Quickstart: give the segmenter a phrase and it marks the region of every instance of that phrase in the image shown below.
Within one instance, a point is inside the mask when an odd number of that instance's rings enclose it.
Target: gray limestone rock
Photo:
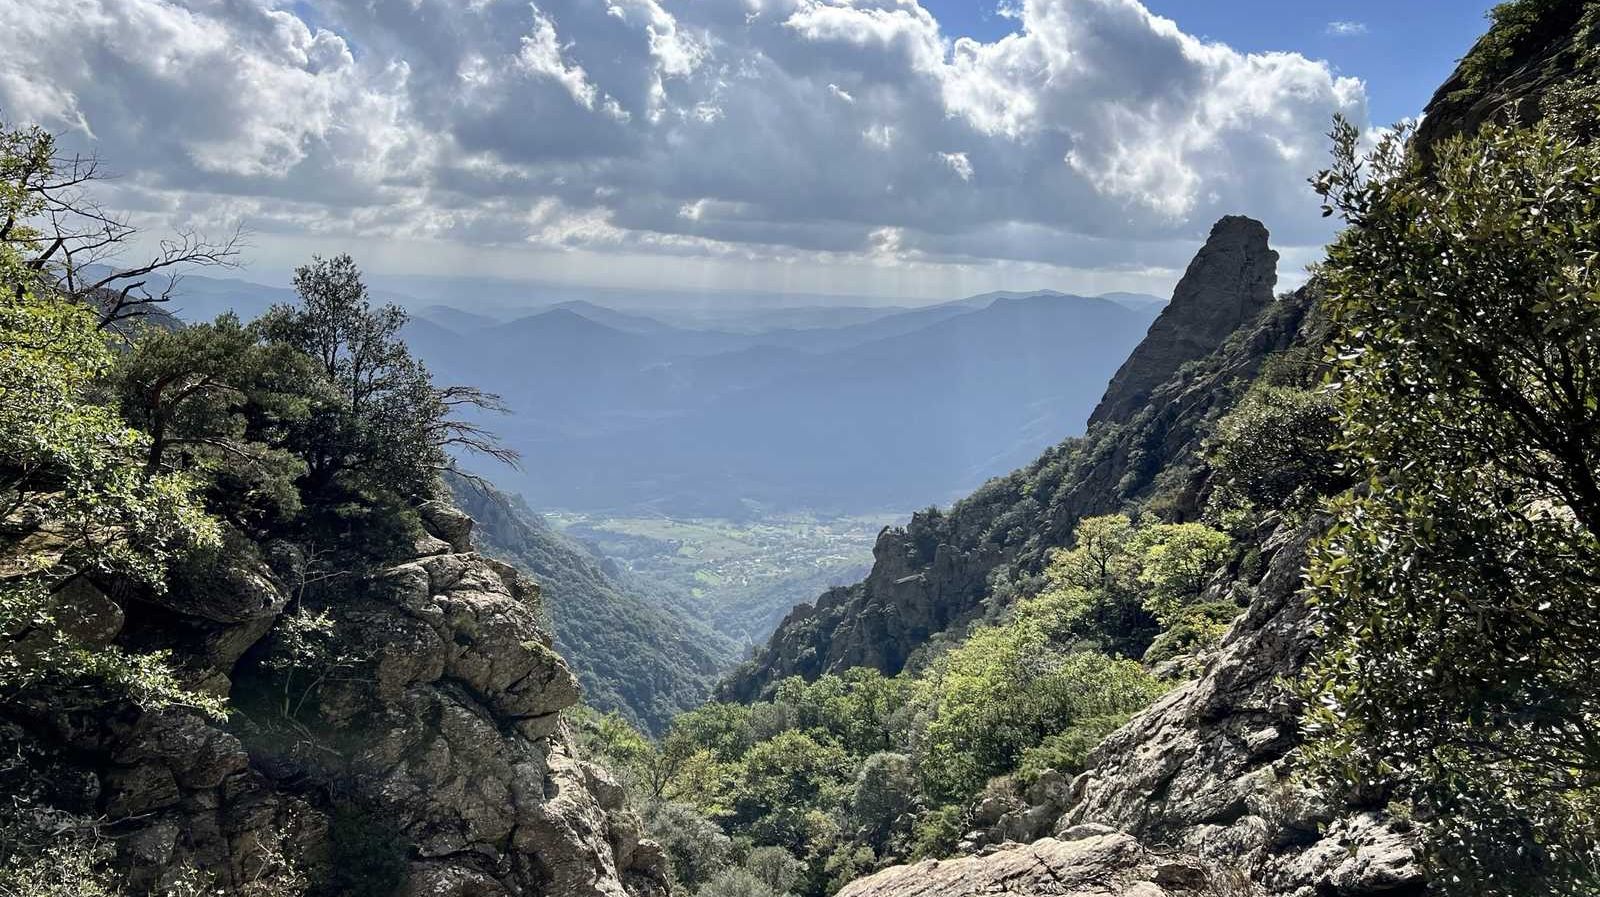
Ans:
[[[1103,398],[1089,419],[1091,425],[1105,421],[1119,422],[1129,419],[1147,404],[1156,388],[1169,380],[1183,364],[1210,354],[1241,326],[1252,320],[1273,300],[1278,254],[1268,247],[1268,231],[1259,221],[1241,216],[1227,216],[1218,221],[1176,288],[1172,298],[1146,336],[1114,376]]]

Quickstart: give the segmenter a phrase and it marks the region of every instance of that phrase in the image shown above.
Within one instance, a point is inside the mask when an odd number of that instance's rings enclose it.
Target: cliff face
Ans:
[[[1204,357],[1217,349],[1235,330],[1256,318],[1273,299],[1278,254],[1268,247],[1268,232],[1260,222],[1241,216],[1227,216],[1218,221],[1175,289],[1171,301],[1151,327],[1147,335],[1113,377],[1103,398],[1089,418],[1089,426],[1108,421],[1125,421],[1146,406],[1155,390],[1170,379],[1183,364]]]
[[[1282,686],[1298,672],[1315,643],[1309,612],[1300,595],[1300,575],[1308,546],[1320,523],[1276,531],[1263,545],[1264,575],[1214,586],[1214,592],[1250,598],[1249,610],[1234,624],[1198,679],[1178,687],[1109,737],[1090,758],[1088,771],[1071,781],[1047,774],[1029,792],[1030,803],[989,814],[987,827],[969,834],[964,846],[970,858],[892,869],[857,882],[841,893],[850,897],[903,897],[921,893],[951,895],[995,893],[991,882],[1005,880],[1005,894],[1101,895],[1266,894],[1299,897],[1378,895],[1405,897],[1426,893],[1426,882],[1413,857],[1413,833],[1405,822],[1387,817],[1380,806],[1347,805],[1309,791],[1292,777],[1299,738],[1299,707]],[[924,890],[918,882],[942,880],[939,890]]]
[[[1497,24],[1471,48],[1451,77],[1438,89],[1426,107],[1414,138],[1414,149],[1427,156],[1437,144],[1453,136],[1473,133],[1486,122],[1497,121],[1527,125],[1541,117],[1541,99],[1554,88],[1574,85],[1574,75],[1595,66],[1595,50],[1600,41],[1600,4],[1590,0],[1556,0],[1524,3],[1508,3],[1494,14]]]
[[[462,481],[452,482],[456,501],[478,521],[477,537],[481,550],[531,573],[541,583],[541,598],[550,615],[556,645],[582,683],[587,705],[604,712],[617,711],[644,730],[661,733],[676,714],[705,702],[719,674],[737,656],[733,644],[698,621],[685,618],[670,607],[650,601],[613,577],[584,546],[553,529],[518,499]]]
[[[233,569],[202,589],[176,590],[158,601],[82,585],[68,598],[76,617],[98,621],[78,631],[86,648],[115,643],[169,649],[189,679],[230,700],[236,710],[225,723],[182,708],[146,714],[133,705],[75,705],[50,694],[0,709],[0,742],[9,761],[0,770],[0,789],[23,799],[39,813],[95,820],[97,829],[114,838],[134,891],[159,891],[198,868],[229,893],[244,892],[268,878],[288,882],[282,893],[449,895],[640,895],[665,891],[664,860],[623,806],[622,791],[604,770],[577,757],[560,712],[578,701],[579,686],[539,622],[538,587],[508,566],[471,550],[471,519],[443,502],[423,507],[426,529],[412,559],[371,575],[333,581],[325,648],[311,661],[308,637],[296,630],[297,596],[284,576],[305,562],[290,546],[276,545],[263,569]]]
[[[1277,254],[1266,246],[1266,229],[1251,219],[1229,216],[1218,223],[1169,304],[1106,393],[1088,436],[1063,442],[1028,467],[991,482],[944,513],[921,513],[907,527],[883,531],[874,549],[875,565],[865,582],[825,593],[812,605],[799,605],[782,623],[763,650],[722,684],[721,695],[750,700],[787,675],[813,677],[859,665],[897,673],[930,638],[980,614],[986,600],[1003,600],[1034,585],[1049,550],[1067,544],[1074,524],[1082,517],[1120,511],[1162,489],[1181,513],[1195,513],[1204,478],[1189,475],[1208,421],[1230,408],[1269,356],[1301,341],[1315,295],[1307,288],[1275,301],[1271,297]]]

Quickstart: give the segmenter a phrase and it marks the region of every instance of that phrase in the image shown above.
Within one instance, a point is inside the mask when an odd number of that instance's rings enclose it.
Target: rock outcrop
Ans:
[[[1579,73],[1592,73],[1600,40],[1600,5],[1591,0],[1558,0],[1537,4],[1537,11],[1524,2],[1522,12],[1508,17],[1507,24],[1490,30],[1470,49],[1450,78],[1440,86],[1425,108],[1413,139],[1413,149],[1426,158],[1435,147],[1452,136],[1473,133],[1490,120],[1527,126],[1543,115],[1542,100],[1552,88],[1579,85]]]
[[[1209,420],[1232,406],[1269,356],[1307,341],[1307,332],[1320,326],[1310,313],[1317,295],[1308,287],[1274,301],[1270,296],[1276,253],[1265,246],[1266,230],[1248,218],[1222,220],[1150,335],[1135,355],[1147,359],[1126,382],[1153,377],[1159,363],[1173,366],[1158,385],[1111,389],[1106,396],[1116,408],[1133,407],[1127,418],[1101,421],[1083,438],[1064,441],[1030,466],[989,483],[945,512],[920,512],[907,527],[885,529],[874,548],[874,568],[862,583],[825,592],[814,604],[797,605],[751,662],[734,671],[718,690],[724,698],[749,701],[786,676],[814,677],[860,665],[897,673],[932,636],[960,626],[980,613],[987,599],[1031,586],[1051,549],[1065,545],[1081,517],[1120,511],[1149,498],[1160,484],[1190,514],[1196,510],[1204,479],[1184,476],[1196,458]],[[1206,329],[1204,338],[1175,337],[1161,321]]]
[[[1299,589],[1306,548],[1320,529],[1313,523],[1276,532],[1264,545],[1265,572],[1258,581],[1218,584],[1214,589],[1251,595],[1248,611],[1235,622],[1198,679],[1179,686],[1106,739],[1089,760],[1088,770],[1070,782],[1048,773],[1026,795],[1033,804],[989,814],[987,829],[970,834],[963,847],[978,855],[956,860],[894,868],[857,882],[844,892],[855,897],[905,897],[922,894],[1091,895],[1217,893],[1302,897],[1424,894],[1427,884],[1413,854],[1414,834],[1405,820],[1387,817],[1380,802],[1356,806],[1313,792],[1293,776],[1300,737],[1299,706],[1286,687],[1316,645],[1310,614]],[[1100,875],[1078,873],[1085,857],[1095,857]]]
[[[857,881],[840,890],[838,897],[992,897],[996,895],[1055,895],[1059,897],[1166,897],[1199,892],[1208,883],[1204,871],[1188,863],[1154,857],[1133,838],[1122,834],[1092,832],[1079,837],[1046,838],[1029,845],[1011,845],[982,857],[931,861],[893,868]]]
[[[1176,287],[1172,297],[1143,340],[1115,374],[1098,406],[1089,418],[1089,424],[1126,421],[1148,404],[1154,392],[1185,364],[1213,353],[1237,329],[1256,318],[1273,299],[1278,254],[1268,247],[1269,232],[1260,221],[1241,216],[1225,216],[1214,225],[1207,240]]]
[[[93,819],[115,837],[134,892],[159,891],[198,868],[231,893],[288,858],[310,885],[359,874],[364,894],[396,892],[411,897],[617,897],[665,893],[666,872],[661,851],[640,836],[640,824],[624,806],[622,790],[606,771],[578,757],[560,712],[579,701],[579,686],[540,623],[537,586],[510,567],[471,550],[471,519],[446,503],[421,507],[426,529],[413,560],[345,582],[325,604],[332,621],[327,643],[314,660],[285,619],[292,602],[278,572],[247,567],[156,602],[121,600],[128,623],[114,639],[171,650],[193,680],[229,697],[236,712],[224,723],[180,707],[147,714],[132,706],[75,705],[49,697],[0,709],[0,742],[9,761],[0,768],[0,788],[40,811]],[[296,561],[285,547],[279,560]]]

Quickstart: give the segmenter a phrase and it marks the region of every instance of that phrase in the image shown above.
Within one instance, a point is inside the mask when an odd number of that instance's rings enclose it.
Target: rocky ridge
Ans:
[[[1417,834],[1407,819],[1389,814],[1382,794],[1332,795],[1318,793],[1294,775],[1303,741],[1299,723],[1301,708],[1289,686],[1316,645],[1315,622],[1299,588],[1308,545],[1320,534],[1321,520],[1261,533],[1262,575],[1212,583],[1212,598],[1230,594],[1248,607],[1205,661],[1199,678],[1177,687],[1107,738],[1088,759],[1086,771],[1072,779],[1047,773],[1018,800],[990,798],[974,808],[979,827],[965,838],[962,858],[888,869],[853,883],[842,892],[849,897],[904,897],[921,893],[1160,897],[1185,894],[1305,897],[1420,897],[1430,886],[1414,852]],[[1529,125],[1541,116],[1545,98],[1556,89],[1592,90],[1600,5],[1592,0],[1521,1],[1496,7],[1494,28],[1476,44],[1429,104],[1411,147],[1425,161],[1440,142],[1498,119]],[[1319,345],[1315,296],[1301,290],[1304,309],[1295,340],[1277,344],[1252,338],[1253,346],[1270,354],[1295,345]],[[1183,453],[1168,451],[1162,460],[1179,478],[1204,489],[1204,470],[1184,470]],[[1132,423],[1182,396],[1170,383],[1155,390]],[[1096,857],[1093,875],[1072,873],[1082,857]],[[930,879],[941,882],[936,892],[922,887]],[[1227,343],[1212,358],[1230,354]]]
[[[1304,343],[1318,324],[1314,315],[1315,289],[1307,286],[1274,301],[1270,295],[1277,255],[1266,246],[1266,229],[1251,219],[1232,217],[1221,220],[1147,339],[1164,348],[1137,351],[1101,405],[1117,418],[1100,421],[1085,438],[1066,440],[1028,467],[992,481],[945,512],[919,512],[907,527],[885,529],[874,546],[874,566],[864,582],[830,591],[791,612],[752,661],[734,671],[718,690],[723,698],[751,701],[785,676],[813,677],[865,665],[890,673],[899,672],[931,638],[959,629],[990,601],[1033,588],[1050,549],[1068,544],[1072,529],[1081,517],[1120,511],[1148,499],[1161,487],[1191,515],[1197,510],[1205,479],[1194,463],[1209,421],[1232,406],[1271,355]],[[1206,338],[1176,339],[1170,332],[1181,323],[1208,331]]]
[[[986,826],[969,834],[962,848],[977,855],[966,877],[979,879],[1044,839],[1067,841],[1116,833],[1135,845],[1104,871],[1131,875],[1149,868],[1143,857],[1156,854],[1189,874],[1153,883],[1183,894],[1182,884],[1208,894],[1230,882],[1250,884],[1242,893],[1311,897],[1323,895],[1422,895],[1427,883],[1413,855],[1414,834],[1405,820],[1386,816],[1380,799],[1362,803],[1331,800],[1294,779],[1300,706],[1284,683],[1297,674],[1316,642],[1310,612],[1299,591],[1307,545],[1321,531],[1316,520],[1302,526],[1281,528],[1264,541],[1265,573],[1258,579],[1214,584],[1212,592],[1249,598],[1249,606],[1207,660],[1202,676],[1173,690],[1105,740],[1088,761],[1088,771],[1069,781],[1055,774],[1042,777],[1019,804],[979,805],[977,817]],[[1005,892],[1019,894],[1100,894],[1093,889],[1059,890],[1050,878],[1035,876],[1033,883]]]
[[[1273,299],[1278,254],[1268,247],[1268,231],[1259,221],[1241,216],[1226,216],[1218,221],[1176,287],[1171,300],[1140,343],[1114,375],[1104,395],[1089,419],[1090,427],[1102,422],[1127,420],[1147,405],[1153,393],[1176,373],[1182,365],[1210,354],[1240,327],[1256,318]]]
[[[605,770],[576,756],[561,711],[579,701],[579,686],[540,622],[537,586],[510,567],[472,550],[470,517],[437,500],[421,507],[425,528],[412,559],[340,587],[330,605],[335,646],[327,663],[301,668],[284,622],[296,600],[283,572],[304,561],[290,545],[274,545],[261,569],[232,568],[217,582],[155,598],[82,583],[73,589],[64,619],[94,620],[74,627],[72,636],[89,649],[115,644],[168,648],[193,682],[230,699],[237,710],[226,723],[180,707],[147,714],[132,706],[76,705],[47,696],[0,709],[0,789],[28,803],[36,815],[93,821],[96,832],[114,840],[134,891],[161,890],[199,868],[230,893],[289,867],[321,894],[338,875],[370,874],[360,886],[419,896],[528,895],[611,897],[665,893],[665,859],[624,806],[623,791]]]

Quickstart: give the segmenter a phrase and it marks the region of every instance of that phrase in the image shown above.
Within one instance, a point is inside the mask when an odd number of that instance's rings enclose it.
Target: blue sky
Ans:
[[[1147,9],[1176,21],[1189,34],[1223,42],[1243,52],[1292,51],[1331,63],[1337,72],[1365,80],[1374,123],[1390,123],[1419,112],[1437,86],[1450,74],[1456,62],[1487,27],[1486,15],[1494,0],[1348,0],[1336,3],[1301,0],[1146,0]],[[997,14],[994,0],[922,0],[950,35],[992,40],[1017,28],[1017,20]],[[1354,24],[1354,28],[1329,27],[1336,22]]]

